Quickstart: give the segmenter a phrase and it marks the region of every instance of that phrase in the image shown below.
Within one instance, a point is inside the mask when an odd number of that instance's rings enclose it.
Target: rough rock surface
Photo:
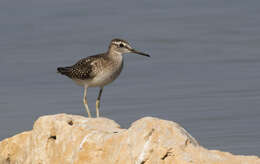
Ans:
[[[120,126],[115,122],[106,118],[87,118],[80,116],[63,114],[53,115],[40,117],[35,123],[32,131],[24,132],[4,140],[0,142],[0,163],[3,164],[91,164],[260,164],[260,158],[253,156],[241,156],[215,150],[208,150],[200,146],[198,142],[184,129],[178,124],[173,122],[150,117],[143,118],[133,123],[129,129],[120,129]]]

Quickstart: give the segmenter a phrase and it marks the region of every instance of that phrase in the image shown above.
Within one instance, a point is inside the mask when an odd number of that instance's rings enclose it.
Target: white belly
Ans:
[[[103,72],[101,73],[90,82],[89,82],[88,86],[96,87],[97,86],[104,86],[114,81],[120,74],[122,69],[114,72]]]

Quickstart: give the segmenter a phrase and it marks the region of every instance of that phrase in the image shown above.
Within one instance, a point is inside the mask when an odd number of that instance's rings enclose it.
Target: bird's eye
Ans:
[[[121,42],[119,45],[121,48],[124,47],[124,46]]]

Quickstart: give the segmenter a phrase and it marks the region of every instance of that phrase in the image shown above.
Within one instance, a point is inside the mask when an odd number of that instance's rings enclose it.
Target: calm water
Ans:
[[[125,128],[129,127],[131,122],[145,116],[153,116],[178,122],[183,126],[204,146],[211,149],[219,149],[237,154],[251,154],[260,155],[260,29],[260,1],[256,0],[207,1],[203,0],[192,1],[188,0],[148,1],[103,1],[88,2],[81,0],[57,0],[14,1],[2,0],[0,6],[0,140],[31,128],[34,120],[43,115],[61,113],[86,115],[82,102],[83,88],[76,86],[71,80],[55,73],[57,66],[69,65],[84,57],[106,51],[109,41],[115,37],[125,38],[136,48],[152,55],[150,59],[138,55],[130,54],[125,56],[125,67],[119,79],[104,89],[101,106],[101,115],[115,120]],[[93,114],[98,88],[89,89],[88,99]]]

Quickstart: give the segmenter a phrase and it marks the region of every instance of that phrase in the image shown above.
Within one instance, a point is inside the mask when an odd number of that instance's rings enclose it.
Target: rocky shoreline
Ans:
[[[230,153],[216,150],[209,150],[203,147],[183,128],[177,123],[150,117],[145,117],[134,122],[129,129],[121,129],[119,125],[114,121],[106,118],[87,118],[82,116],[63,114],[51,115],[41,117],[35,122],[32,130],[15,135],[0,142],[0,163],[3,164],[77,164],[167,164],[254,164],[260,164],[260,158],[256,156],[250,156],[234,155]]]

